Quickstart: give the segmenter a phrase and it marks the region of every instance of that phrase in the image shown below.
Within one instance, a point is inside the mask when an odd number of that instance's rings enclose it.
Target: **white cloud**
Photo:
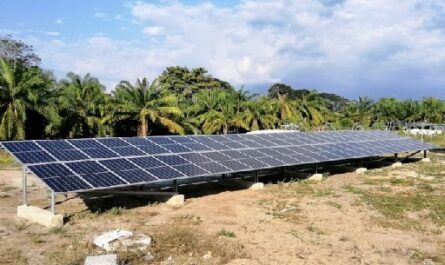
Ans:
[[[143,29],[143,33],[150,36],[159,35],[161,34],[163,29],[160,27],[154,26],[150,26],[152,27],[147,27]]]
[[[64,19],[62,18],[58,18],[54,20],[54,23],[57,24],[63,24],[64,23]]]
[[[45,33],[45,35],[52,36],[59,36],[62,34],[60,32],[48,31],[43,33]]]
[[[96,12],[94,15],[94,17],[99,18],[106,18],[109,16],[105,13],[101,12]]]
[[[372,0],[347,0],[331,1],[309,0],[266,0],[256,1],[246,0],[233,7],[220,7],[207,3],[188,5],[173,1],[162,1],[158,4],[136,2],[130,9],[137,23],[125,27],[141,30],[141,42],[125,42],[108,38],[96,38],[64,44],[64,48],[48,46],[42,58],[52,67],[83,72],[89,71],[110,83],[116,83],[121,79],[134,79],[139,76],[156,77],[166,66],[179,65],[191,67],[205,66],[213,75],[239,85],[264,85],[278,81],[286,82],[297,87],[306,87],[328,89],[348,95],[370,94],[375,95],[419,96],[431,93],[443,93],[436,90],[445,82],[445,37],[444,4],[438,0]],[[162,35],[162,38],[144,39],[143,35],[153,36]]]

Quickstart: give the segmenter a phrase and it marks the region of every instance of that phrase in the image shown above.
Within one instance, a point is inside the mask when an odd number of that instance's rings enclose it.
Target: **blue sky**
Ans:
[[[61,79],[69,70],[83,75],[88,72],[100,78],[110,91],[119,80],[134,80],[138,77],[155,78],[168,66],[206,67],[212,75],[230,82],[237,87],[244,86],[254,92],[264,92],[272,83],[281,82],[297,88],[314,88],[321,91],[337,93],[352,98],[365,95],[375,98],[393,96],[401,98],[420,98],[429,95],[445,98],[445,2],[437,0],[321,0],[197,1],[132,1],[98,0],[88,1],[58,0],[1,0],[0,5],[0,35],[9,35],[33,45],[42,59],[42,66],[52,71]]]

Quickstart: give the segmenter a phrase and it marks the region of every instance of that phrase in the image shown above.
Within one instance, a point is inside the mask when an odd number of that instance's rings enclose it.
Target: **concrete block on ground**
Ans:
[[[367,170],[367,168],[363,167],[359,167],[361,168],[357,168],[355,171],[355,173],[360,174],[362,174],[366,172]]]
[[[167,206],[168,205],[175,206],[183,206],[185,202],[185,198],[184,195],[180,194],[176,194],[178,195],[174,195],[166,201]]]
[[[392,164],[391,167],[392,168],[402,167],[403,166],[402,162],[396,162]]]
[[[255,190],[255,191],[259,190],[263,190],[264,188],[264,183],[260,182],[252,184],[249,188],[251,190]]]
[[[26,219],[32,222],[40,224],[47,227],[62,227],[63,225],[63,215],[56,215],[46,210],[33,206],[22,205],[17,207],[17,215],[18,217]]]
[[[117,265],[117,255],[115,254],[109,254],[107,255],[91,256],[87,256],[84,265]]]
[[[431,159],[429,158],[424,158],[420,161],[426,163],[432,162],[431,161]]]
[[[323,174],[313,174],[313,175],[308,177],[307,180],[310,181],[322,181],[323,179]]]

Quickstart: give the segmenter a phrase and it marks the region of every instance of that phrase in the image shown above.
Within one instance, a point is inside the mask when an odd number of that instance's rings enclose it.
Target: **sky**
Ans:
[[[204,67],[215,77],[228,81],[236,87],[244,87],[254,93],[266,91],[273,83],[280,82],[299,88],[317,89],[324,92],[336,93],[349,98],[357,98],[358,96],[411,98],[417,99],[430,95],[445,98],[445,1],[437,0],[246,0],[201,1],[197,0],[179,1],[162,0],[158,1],[76,0],[0,0],[0,35],[9,35],[34,46],[36,52],[42,59],[42,67],[52,71],[58,78],[62,78],[70,71],[80,74],[90,73],[99,78],[109,92],[121,80],[134,81],[142,76],[153,80],[168,66]]]

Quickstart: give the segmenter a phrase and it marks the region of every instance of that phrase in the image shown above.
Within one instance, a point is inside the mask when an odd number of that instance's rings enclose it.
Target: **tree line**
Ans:
[[[120,82],[111,93],[106,93],[105,86],[96,78],[88,74],[82,76],[74,73],[68,73],[65,78],[58,81],[52,73],[43,69],[39,66],[41,60],[31,46],[7,36],[0,38],[0,140],[23,139],[97,137],[106,136],[140,136],[164,134],[219,134],[236,133],[264,129],[273,129],[288,124],[294,124],[305,130],[318,129],[328,126],[338,129],[347,129],[357,126],[365,128],[381,128],[392,122],[404,122],[427,121],[435,123],[443,123],[445,119],[445,101],[434,97],[427,97],[421,100],[399,100],[395,98],[383,98],[375,102],[366,96],[355,100],[350,100],[335,94],[321,93],[316,90],[295,89],[285,84],[273,84],[266,95],[251,94],[242,88],[235,88],[228,82],[215,78],[203,68],[189,69],[185,67],[174,66],[166,68],[160,76],[152,80],[145,78]]]

